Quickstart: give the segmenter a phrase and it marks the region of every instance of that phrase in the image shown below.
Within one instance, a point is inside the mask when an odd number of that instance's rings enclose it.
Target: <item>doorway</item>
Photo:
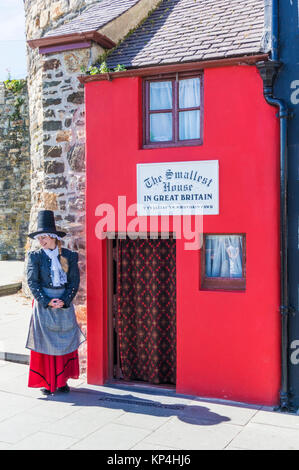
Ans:
[[[176,381],[176,243],[172,236],[166,239],[160,236],[156,238],[133,238],[127,237],[108,240],[107,260],[108,264],[108,350],[109,380],[144,383],[158,385],[174,385]]]

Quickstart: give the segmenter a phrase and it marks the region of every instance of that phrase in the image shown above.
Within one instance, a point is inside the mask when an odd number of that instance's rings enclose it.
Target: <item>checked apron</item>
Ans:
[[[61,308],[55,309],[50,307],[44,308],[42,304],[34,299],[33,308],[26,345],[26,348],[43,354],[59,356],[67,354],[76,350],[82,342],[86,339],[79,327],[76,318],[73,303],[67,308]],[[43,289],[49,298],[58,298],[64,293],[64,288],[58,289],[44,288]]]

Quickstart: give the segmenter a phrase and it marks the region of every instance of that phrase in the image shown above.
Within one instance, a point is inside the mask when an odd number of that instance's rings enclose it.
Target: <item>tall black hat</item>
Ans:
[[[33,232],[27,235],[31,238],[33,238],[37,235],[45,233],[55,234],[60,237],[65,237],[66,233],[62,231],[57,231],[56,228],[54,216],[54,212],[50,210],[41,210],[38,214],[37,227],[37,231]]]

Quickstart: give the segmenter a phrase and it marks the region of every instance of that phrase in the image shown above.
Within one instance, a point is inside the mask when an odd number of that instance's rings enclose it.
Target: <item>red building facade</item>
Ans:
[[[56,28],[29,42],[44,58],[43,88],[45,161],[49,189],[63,182],[70,191],[69,203],[47,208],[62,211],[74,210],[81,226],[85,217],[82,201],[86,195],[86,240],[75,239],[81,247],[81,265],[86,268],[87,308],[87,339],[87,377],[90,384],[120,383],[170,387],[181,393],[269,405],[278,404],[281,373],[280,280],[280,130],[275,108],[266,103],[263,92],[263,83],[255,64],[273,58],[270,37],[270,5],[262,0],[161,0],[115,0],[95,3],[81,12],[80,17],[67,18]],[[86,154],[82,140],[83,111],[73,108],[86,103]],[[85,89],[85,94],[77,83],[77,72],[91,63],[86,75],[79,78]],[[176,212],[183,200],[190,206],[185,219]],[[204,206],[203,219],[194,214],[193,206],[200,206]],[[200,244],[190,249],[190,233]],[[52,201],[63,195],[59,186]],[[64,172],[63,178],[56,179],[57,170]],[[189,227],[189,234],[184,229],[184,219]],[[53,86],[60,87],[53,95]],[[64,151],[64,166],[60,161]],[[102,60],[94,61],[99,53]]]
[[[192,77],[200,76],[202,81],[202,100],[200,110],[202,121],[200,141],[148,147],[145,135],[145,81],[153,72],[123,72],[110,77],[93,76],[85,80],[86,112],[86,188],[88,379],[89,383],[102,384],[112,380],[124,380],[114,370],[112,362],[121,341],[125,341],[126,329],[122,331],[121,339],[113,337],[111,295],[111,252],[114,243],[105,238],[105,232],[111,232],[109,225],[103,224],[103,203],[115,210],[115,234],[129,232],[137,213],[126,214],[125,223],[123,217],[124,206],[119,207],[119,197],[126,201],[126,208],[137,202],[137,164],[217,161],[219,166],[219,214],[203,215],[203,237],[216,236],[242,236],[242,286],[231,283],[220,285],[204,284],[206,255],[205,246],[195,250],[186,250],[183,236],[175,239],[175,339],[168,340],[174,342],[175,354],[175,379],[172,384],[177,392],[254,403],[273,405],[279,402],[280,368],[280,334],[279,295],[280,269],[279,246],[279,127],[275,109],[267,104],[263,96],[263,84],[255,65],[238,65],[237,61],[225,61],[192,65],[189,72]],[[170,232],[176,233],[177,215],[170,218]],[[163,82],[167,77],[162,67],[154,78]],[[163,232],[163,215],[158,218],[158,232]],[[144,227],[144,221],[150,222],[150,217],[140,216],[140,227]],[[170,73],[181,72],[174,65]]]

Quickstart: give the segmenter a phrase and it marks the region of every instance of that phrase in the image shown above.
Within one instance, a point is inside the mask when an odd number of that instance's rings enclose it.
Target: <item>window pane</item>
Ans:
[[[200,137],[200,110],[195,110],[193,111],[185,111],[179,113],[179,140],[197,139],[201,138]]]
[[[211,277],[242,278],[242,236],[238,235],[224,235],[212,236],[206,236],[206,256],[205,260],[206,264],[206,276]]]
[[[193,79],[179,80],[179,108],[185,108],[196,107],[200,106],[200,78],[195,78]]]
[[[167,82],[150,82],[150,110],[172,109],[172,82],[171,81]]]
[[[150,141],[155,142],[168,141],[172,141],[172,113],[158,113],[156,114],[150,114]]]

